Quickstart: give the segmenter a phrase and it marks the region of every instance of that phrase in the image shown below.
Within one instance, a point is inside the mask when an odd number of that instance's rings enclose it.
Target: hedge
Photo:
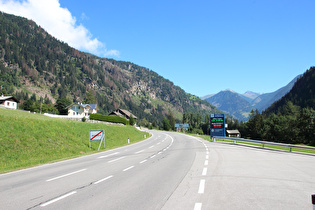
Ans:
[[[109,122],[116,123],[121,123],[125,125],[128,125],[129,123],[130,122],[126,119],[118,116],[113,116],[98,114],[90,114],[90,119],[92,120],[96,120]]]

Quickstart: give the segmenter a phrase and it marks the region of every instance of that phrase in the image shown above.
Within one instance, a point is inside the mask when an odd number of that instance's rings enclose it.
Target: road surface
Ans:
[[[145,209],[179,209],[183,210],[214,209],[312,209],[311,194],[315,194],[315,156],[304,155],[233,145],[209,142],[198,138],[176,133],[157,131],[152,131],[153,136],[145,141],[108,151],[60,162],[0,175],[0,209],[132,209],[136,210]]]

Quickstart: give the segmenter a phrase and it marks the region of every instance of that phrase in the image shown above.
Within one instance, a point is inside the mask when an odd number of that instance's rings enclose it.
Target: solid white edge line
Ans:
[[[56,177],[46,180],[47,182],[62,178],[68,176],[81,172],[86,170],[88,169],[82,169],[77,171],[76,171],[66,174]]]
[[[60,200],[65,198],[78,192],[75,191],[73,191],[69,193],[54,199],[40,205],[42,207],[44,207],[53,203]]]
[[[133,166],[131,166],[127,168],[122,171],[127,171],[135,167]]]
[[[113,177],[113,175],[111,175],[109,176],[94,183],[94,184],[98,184],[104,181]]]
[[[122,159],[126,157],[124,156],[122,157],[108,161],[108,163],[114,162]]]
[[[205,185],[205,181],[206,180],[202,179],[201,178],[198,192],[199,194],[203,194],[204,193]]]
[[[203,203],[195,203],[194,210],[201,210],[202,204]]]
[[[203,168],[202,176],[206,176],[207,174],[207,168]]]

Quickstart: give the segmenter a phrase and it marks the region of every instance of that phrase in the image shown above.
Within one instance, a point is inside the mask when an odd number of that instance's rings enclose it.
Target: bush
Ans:
[[[90,119],[92,120],[96,120],[108,122],[117,123],[121,123],[125,125],[128,125],[129,123],[130,122],[126,119],[118,116],[113,116],[97,114],[90,114]]]
[[[204,134],[202,130],[203,129],[199,129],[195,128],[191,131],[192,134],[196,134],[203,135]]]
[[[82,119],[82,122],[86,122],[86,118],[84,116]]]

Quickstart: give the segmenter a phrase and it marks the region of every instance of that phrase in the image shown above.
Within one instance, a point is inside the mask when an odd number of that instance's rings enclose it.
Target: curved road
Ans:
[[[310,196],[315,193],[315,157],[304,155],[209,142],[201,139],[177,133],[171,133],[159,131],[152,131],[153,136],[145,141],[108,151],[56,163],[0,175],[0,209],[136,209],[189,209],[193,210],[204,209],[312,209]]]

